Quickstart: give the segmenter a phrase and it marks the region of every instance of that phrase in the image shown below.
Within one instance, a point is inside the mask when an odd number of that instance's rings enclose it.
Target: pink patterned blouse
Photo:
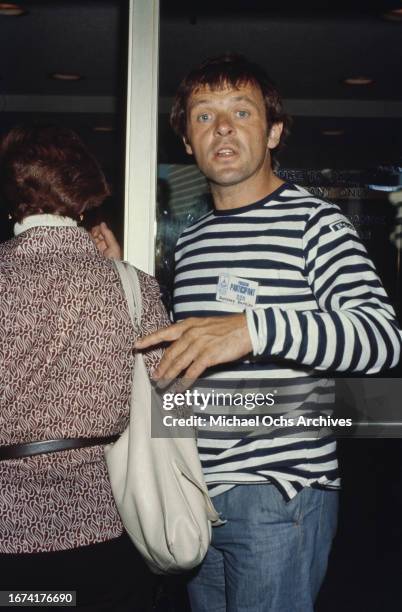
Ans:
[[[13,239],[0,245],[0,445],[59,438],[105,436],[122,432],[128,421],[131,378],[134,357],[132,351],[136,335],[132,326],[119,278],[111,262],[100,255],[86,231],[77,227],[40,227],[29,229]],[[122,525],[113,500],[101,445],[32,457],[0,461],[0,553],[23,553],[62,550],[112,539],[122,534]],[[141,335],[170,323],[159,298],[158,285],[152,277],[140,271],[139,276],[143,298],[143,314]],[[161,357],[161,351],[151,351],[146,356],[147,367],[151,372]]]

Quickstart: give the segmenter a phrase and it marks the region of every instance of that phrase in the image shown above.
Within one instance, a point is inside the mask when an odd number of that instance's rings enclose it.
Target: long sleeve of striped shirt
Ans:
[[[303,238],[303,248],[305,263],[305,274],[318,308],[306,311],[273,306],[248,311],[247,320],[255,354],[267,360],[272,356],[283,358],[318,370],[373,373],[396,366],[399,360],[402,336],[392,307],[365,248],[353,227],[334,205],[324,203],[313,210],[307,221]]]

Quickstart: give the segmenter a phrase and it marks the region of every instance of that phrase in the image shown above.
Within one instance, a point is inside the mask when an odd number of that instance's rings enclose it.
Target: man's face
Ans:
[[[193,154],[200,169],[211,183],[222,187],[236,185],[249,181],[263,173],[271,173],[270,149],[275,148],[279,141],[283,124],[275,124],[268,130],[264,100],[260,88],[250,83],[238,88],[229,87],[213,91],[208,87],[194,91],[189,98],[187,108],[187,137],[184,142],[188,154]]]

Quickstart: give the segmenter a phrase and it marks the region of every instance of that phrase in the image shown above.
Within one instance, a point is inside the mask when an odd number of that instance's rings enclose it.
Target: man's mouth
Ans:
[[[234,156],[236,153],[234,149],[230,147],[222,147],[216,151],[215,156],[221,158],[226,158]]]

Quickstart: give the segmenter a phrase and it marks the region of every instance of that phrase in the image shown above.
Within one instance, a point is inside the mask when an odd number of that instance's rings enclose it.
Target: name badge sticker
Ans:
[[[219,276],[216,293],[216,300],[225,303],[248,307],[255,307],[258,287],[258,282],[245,279],[225,273]]]

